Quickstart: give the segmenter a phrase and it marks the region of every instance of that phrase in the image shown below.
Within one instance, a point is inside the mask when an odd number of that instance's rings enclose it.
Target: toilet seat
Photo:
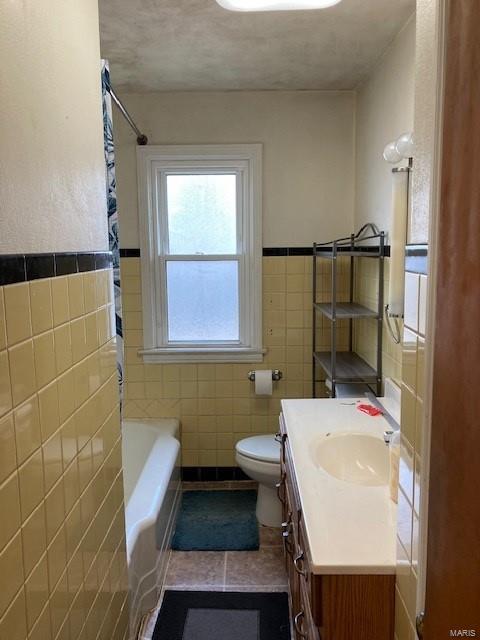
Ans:
[[[249,459],[275,464],[280,464],[280,443],[277,442],[274,435],[263,435],[245,438],[237,443],[236,448],[237,453]]]

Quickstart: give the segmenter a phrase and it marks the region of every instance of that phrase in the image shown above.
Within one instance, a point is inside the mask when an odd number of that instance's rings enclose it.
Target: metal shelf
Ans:
[[[335,254],[331,249],[320,249],[318,248],[314,249],[314,252],[317,257],[328,259],[333,259],[339,256],[346,257],[358,257],[377,258],[383,255],[380,248],[375,247],[374,251],[365,250],[360,249],[346,250],[339,248]]]
[[[335,380],[338,382],[376,382],[378,373],[366,361],[357,354],[353,352],[345,352],[337,351],[335,355],[336,359]],[[328,378],[332,378],[332,352],[315,352],[314,356],[325,371]]]
[[[337,397],[337,383],[375,383],[377,396],[381,391],[382,367],[382,335],[385,243],[385,233],[381,231],[372,223],[367,223],[355,234],[322,244],[314,243],[313,247],[312,318],[312,341],[313,345],[312,370],[312,396],[316,398],[316,370],[319,365],[326,373],[327,378],[331,381],[331,397]],[[355,271],[358,257],[375,258],[378,263],[378,304],[376,310],[369,309],[355,301]],[[371,318],[376,320],[377,345],[376,352],[376,370],[354,352],[354,321],[362,318]],[[330,259],[331,265],[331,301],[326,303],[317,302],[317,261],[320,257]],[[350,265],[348,302],[337,302],[339,276],[338,269],[339,262],[336,257],[346,256]],[[316,347],[317,341],[316,331],[319,312],[330,321],[331,350],[318,352]],[[348,324],[348,346],[344,346],[345,351],[338,351],[338,320],[345,320]]]
[[[314,307],[321,313],[331,320],[333,319],[333,312],[335,308],[335,315],[336,319],[374,318],[378,318],[378,312],[370,309],[364,306],[354,302],[337,302],[334,308],[332,303],[314,303]]]

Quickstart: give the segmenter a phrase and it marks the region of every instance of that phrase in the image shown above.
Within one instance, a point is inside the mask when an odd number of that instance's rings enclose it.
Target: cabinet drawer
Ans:
[[[296,483],[294,470],[288,438],[285,441],[284,446],[285,456],[284,469],[286,476],[286,483],[292,503],[292,510],[294,511],[297,524],[301,519],[301,513],[302,511],[300,498],[298,488]]]
[[[285,421],[283,414],[284,413],[280,413],[279,418],[279,433],[284,436],[286,437],[287,435],[287,431]]]
[[[280,414],[279,419],[279,429],[275,437],[277,441],[281,444],[281,454],[280,458],[282,466],[285,462],[285,444],[288,438],[286,430],[285,422],[282,414]]]
[[[293,515],[292,507],[288,493],[288,490],[285,486],[285,500],[283,504],[282,515],[283,513],[282,530],[282,534],[285,554],[287,562],[287,565],[293,563],[293,559],[296,547],[295,522]]]
[[[309,549],[304,530],[303,523],[300,523],[299,526],[297,540],[297,550],[296,555],[294,558],[294,565],[297,571],[302,578],[307,592],[310,597],[312,580],[314,576],[311,571],[311,565]]]

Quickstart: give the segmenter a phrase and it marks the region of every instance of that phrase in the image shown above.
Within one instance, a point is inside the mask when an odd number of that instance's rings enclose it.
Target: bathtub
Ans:
[[[127,560],[128,564],[131,616],[131,638],[135,637],[142,614],[156,606],[164,578],[170,545],[181,495],[179,425],[178,421],[173,419],[129,419],[122,422],[122,448],[124,481]]]

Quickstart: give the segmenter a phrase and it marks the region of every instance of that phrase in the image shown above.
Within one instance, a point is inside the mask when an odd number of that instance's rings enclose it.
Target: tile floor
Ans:
[[[288,590],[280,529],[276,529],[260,526],[260,549],[256,551],[229,551],[225,552],[209,551],[205,552],[197,551],[188,552],[178,551],[171,551],[163,590],[191,590],[263,592],[284,591]],[[247,483],[184,483],[183,489],[245,489]],[[163,595],[163,591],[158,608],[154,610],[145,625],[140,640],[151,640],[154,627]]]

